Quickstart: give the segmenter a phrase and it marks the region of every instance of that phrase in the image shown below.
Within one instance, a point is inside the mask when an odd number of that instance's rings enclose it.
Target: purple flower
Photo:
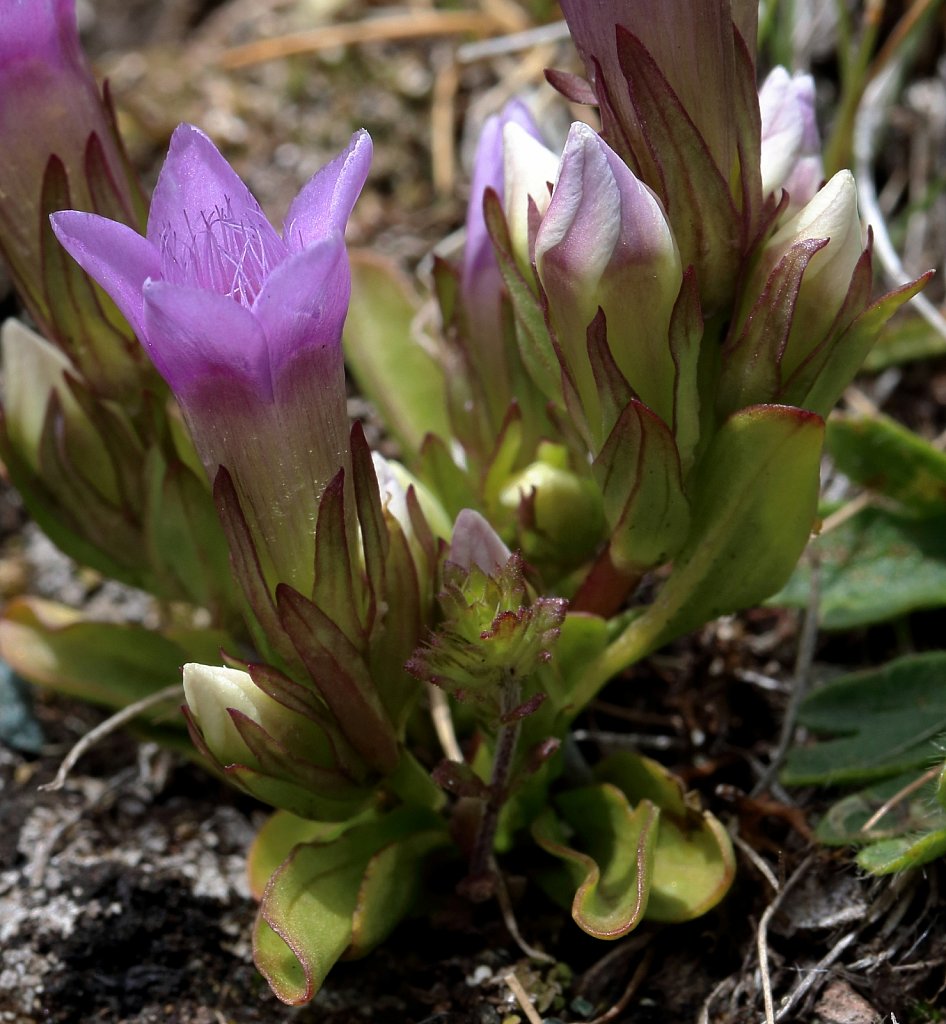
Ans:
[[[178,126],[154,193],[145,237],[116,221],[73,211],[53,215],[53,227],[61,243],[118,304],[179,401],[210,479],[223,464],[234,480],[249,526],[268,552],[259,557],[276,578],[304,588],[313,571],[297,544],[310,539],[318,500],[328,481],[348,462],[348,432],[341,339],[352,283],[342,232],[370,167],[371,143],[366,131],[356,132],[346,150],[312,177],[291,204],[280,235],[268,221],[259,204],[208,138],[193,126]]]
[[[513,100],[506,104],[500,113],[487,118],[483,126],[476,148],[466,220],[466,238],[461,279],[464,293],[471,304],[475,304],[488,283],[494,291],[491,303],[497,307],[496,316],[498,320],[498,305],[501,279],[483,213],[484,195],[489,188],[493,190],[504,200],[505,157],[503,136],[506,125],[515,123],[537,141],[542,142],[538,127],[525,105],[521,101]]]
[[[141,387],[139,368],[146,360],[127,357],[125,337],[118,337],[115,322],[100,311],[91,290],[77,270],[71,278],[52,254],[43,251],[49,241],[43,206],[69,194],[69,204],[84,210],[99,210],[134,224],[139,219],[140,199],[137,185],[130,176],[112,122],[79,44],[74,0],[0,0],[0,256],[9,264],[15,286],[41,329],[65,351],[79,372],[96,388],[110,397],[139,394]]]
[[[797,73],[791,77],[784,67],[776,67],[768,74],[759,91],[761,118],[761,168],[763,192],[769,194],[783,189],[790,195],[790,208],[794,213],[813,198],[824,177],[820,140],[815,113],[815,96],[814,81],[809,74]]]
[[[578,121],[570,128],[550,203],[539,227],[534,248],[538,276],[546,292],[552,321],[593,430],[597,429],[597,389],[587,351],[587,330],[599,307],[605,312],[609,345],[616,363],[641,399],[668,423],[673,423],[674,363],[668,340],[669,319],[683,279],[678,249],[660,202],[594,130]]]
[[[511,100],[500,113],[485,120],[476,148],[466,222],[466,239],[460,271],[460,293],[466,357],[481,388],[478,401],[490,414],[494,430],[498,430],[512,397],[512,380],[515,375],[509,364],[510,354],[504,334],[502,303],[504,292],[503,281],[484,217],[484,196],[491,189],[504,200],[506,148],[503,134],[508,126],[515,125],[530,137],[540,139],[539,131],[528,109],[519,100]]]

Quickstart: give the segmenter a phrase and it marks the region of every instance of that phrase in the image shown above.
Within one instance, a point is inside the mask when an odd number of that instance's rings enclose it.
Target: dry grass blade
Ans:
[[[183,699],[183,686],[179,682],[125,707],[85,734],[72,748],[63,760],[55,777],[51,782],[37,787],[44,791],[56,791],[61,789],[78,760],[98,742],[147,710],[169,701]]]
[[[860,828],[860,832],[867,832],[892,809],[909,796],[935,777],[942,771],[942,765],[937,764],[915,780],[903,787],[883,804]]]
[[[493,14],[473,11],[429,11],[390,15],[354,22],[325,26],[315,29],[263,40],[226,50],[218,60],[222,67],[232,69],[301,54],[311,54],[347,45],[459,35],[487,36],[502,30],[502,26]]]
[[[854,170],[858,199],[863,219],[872,226],[874,237],[874,249],[889,280],[895,286],[906,284],[912,279],[903,264],[890,236],[885,218],[879,204],[872,169],[876,142],[885,119],[886,108],[900,75],[901,68],[899,62],[891,61],[879,75],[871,81],[862,98],[855,123],[853,144],[854,154]],[[912,306],[934,330],[946,339],[946,319],[924,295],[918,294],[909,301]]]

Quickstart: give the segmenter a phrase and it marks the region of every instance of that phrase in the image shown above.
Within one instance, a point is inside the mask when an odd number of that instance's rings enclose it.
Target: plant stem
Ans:
[[[521,728],[521,719],[504,722],[498,731],[489,790],[478,829],[470,862],[470,870],[464,889],[467,895],[474,900],[486,899],[493,895],[495,886],[492,869],[492,850],[500,812],[508,794],[508,787],[516,748]],[[503,684],[501,698],[501,714],[504,718],[519,705],[521,698],[521,687],[518,680],[508,680]]]

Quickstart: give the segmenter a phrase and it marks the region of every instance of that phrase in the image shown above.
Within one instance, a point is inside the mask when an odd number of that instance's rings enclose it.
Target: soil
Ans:
[[[2,698],[23,717],[0,741],[0,1021],[4,1024],[254,1024],[258,1022],[496,1024],[526,1017],[504,977],[512,969],[548,1023],[589,1021],[617,1006],[609,1020],[639,1024],[754,1024],[764,1018],[764,962],[779,1021],[837,1024],[946,1021],[946,875],[942,863],[893,879],[873,880],[856,871],[847,852],[816,848],[808,830],[832,794],[784,790],[772,779],[755,792],[778,745],[798,640],[796,615],[769,610],[723,620],[643,665],[604,693],[582,726],[603,749],[618,729],[683,776],[736,837],[740,871],[734,889],[717,910],[689,925],[663,929],[647,926],[610,948],[588,939],[530,889],[526,863],[504,863],[522,935],[556,955],[556,967],[537,970],[518,949],[494,904],[473,908],[452,895],[452,878],[433,878],[431,905],[365,961],[339,964],[312,1005],[297,1011],[277,1002],[252,965],[251,932],[255,910],[244,875],[245,853],[267,811],[179,757],[127,734],[114,734],[92,748],[59,792],[41,792],[70,746],[104,716],[93,709],[47,694]],[[152,180],[173,125],[189,119],[210,130],[268,209],[278,216],[307,177],[363,123],[372,132],[376,155],[371,182],[352,219],[351,240],[393,254],[413,269],[463,220],[462,159],[480,116],[504,92],[538,87],[543,64],[568,65],[568,47],[551,47],[532,65],[517,57],[458,64],[455,41],[364,44],[229,70],[220,54],[254,39],[302,30],[320,17],[346,21],[376,13],[371,4],[318,0],[292,2],[88,0],[80,5],[86,44],[113,87],[133,159]],[[14,494],[0,493],[0,591],[42,593],[106,616],[147,618],[147,600],[71,566],[26,521]],[[916,647],[935,642],[936,623],[917,615],[899,633],[885,628],[819,645],[814,680],[890,656],[910,633]],[[928,433],[942,431],[942,365],[898,377],[908,420]],[[526,9],[503,1],[492,4],[511,32]],[[908,103],[899,116],[902,132],[919,131]],[[445,123],[451,137],[447,155],[433,140]],[[0,282],[2,312],[15,308]],[[934,218],[927,245],[943,236]],[[773,878],[785,894],[774,904]],[[892,150],[890,177],[902,158]]]

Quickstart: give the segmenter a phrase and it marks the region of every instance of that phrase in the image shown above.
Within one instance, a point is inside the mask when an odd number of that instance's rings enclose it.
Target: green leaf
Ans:
[[[923,782],[923,776],[911,771],[882,781],[843,798],[832,806],[818,823],[815,833],[819,841],[830,846],[863,845],[910,835],[915,839],[917,834],[946,828],[946,811],[935,799],[936,780],[929,779],[917,789],[917,783]],[[868,829],[864,827],[886,805],[886,811]]]
[[[122,707],[170,685],[180,678],[182,665],[190,660],[213,664],[219,661],[219,650],[230,642],[224,634],[212,630],[178,631],[173,637],[135,625],[85,621],[79,612],[56,603],[37,598],[19,598],[8,604],[0,621],[0,654],[18,673],[36,684],[94,703],[114,708]]]
[[[204,476],[198,477],[182,462],[174,461],[168,464],[156,446],[148,454],[143,469],[147,498],[143,525],[144,541],[151,563],[160,568],[166,593],[183,595],[199,606],[213,610],[219,620],[232,603],[233,582],[227,545]]]
[[[598,784],[562,792],[555,800],[559,815],[546,808],[533,823],[532,834],[539,846],[564,862],[574,893],[572,915],[581,928],[599,938],[615,938],[626,934],[644,919],[672,923],[693,919],[715,906],[729,890],[736,869],[730,838],[717,820],[700,809],[695,799],[686,794],[679,780],[656,762],[627,752],[607,757],[594,771]]]
[[[314,684],[330,709],[346,739],[367,763],[382,774],[389,774],[397,765],[399,756],[397,738],[362,654],[324,612],[286,584],[277,586],[277,604],[282,626],[294,645]]]
[[[883,295],[856,317],[852,324],[834,344],[818,372],[818,376],[804,401],[804,406],[826,416],[833,408],[843,392],[860,368],[874,345],[878,334],[896,310],[922,289],[932,274],[932,270],[919,278]]]
[[[650,893],[660,812],[649,800],[632,809],[623,793],[609,783],[567,791],[555,800],[562,814],[561,821],[549,808],[533,823],[532,834],[539,846],[564,862],[576,889],[572,906],[572,917],[587,934],[603,939],[618,939],[635,928],[643,919]],[[577,833],[584,851],[572,847],[571,833]]]
[[[792,407],[762,405],[741,410],[726,420],[697,466],[691,492],[691,529],[686,543],[676,559],[672,575],[639,621],[652,632],[649,650],[722,614],[756,604],[785,583],[807,542],[816,511],[820,459],[824,424],[820,417]]]
[[[946,855],[946,827],[918,837],[905,837],[877,842],[859,852],[856,859],[859,866],[875,875],[884,875],[920,866]]]
[[[586,665],[600,655],[607,645],[609,633],[607,620],[598,616],[577,612],[568,612],[562,623],[559,637],[550,662],[541,669],[542,689],[549,694],[551,704],[559,711],[571,706],[573,698],[571,682],[580,676]],[[572,709],[574,714],[579,709]]]
[[[594,464],[595,475],[603,494],[605,513],[612,530],[611,557],[617,567],[625,571],[644,571],[664,563],[675,555],[686,539],[690,521],[689,506],[684,494],[679,456],[672,434],[664,422],[642,403],[632,399],[623,411]]]
[[[841,630],[865,626],[899,617],[917,609],[937,607],[946,603],[946,514],[919,520],[876,508],[866,508],[811,544],[811,550],[819,565],[821,627],[827,630]],[[786,585],[769,603],[794,607],[807,607],[811,584],[811,567],[806,559],[797,569]]]
[[[632,804],[648,799],[661,810],[650,897],[646,913],[646,919],[670,923],[690,920],[703,914],[717,904],[727,894],[735,873],[735,860],[729,836],[716,817],[700,809],[696,797],[686,793],[680,780],[656,761],[628,752],[619,752],[603,760],[595,769],[596,778],[616,785]]]
[[[276,810],[266,821],[254,839],[248,854],[247,865],[248,878],[252,894],[257,901],[261,900],[266,884],[296,845],[307,843],[331,843],[356,824],[363,823],[377,813],[372,809],[349,821],[333,822],[312,821],[283,810]]]
[[[432,850],[449,842],[443,820],[434,813],[402,807],[379,820],[355,826],[329,842],[307,842],[296,846],[267,883],[261,902],[254,938],[254,956],[258,967],[279,999],[291,1005],[305,1004],[316,994],[332,966],[345,954],[361,955],[384,939],[410,909],[418,891],[423,865]]]
[[[406,455],[412,458],[418,453],[425,436],[430,433],[446,439],[452,435],[446,408],[444,373],[440,364],[419,336],[415,323],[421,304],[410,283],[390,261],[362,252],[352,254],[352,299],[345,325],[343,341],[347,361],[361,392],[373,402],[391,433],[399,440]]]
[[[920,515],[946,514],[946,455],[911,431],[890,418],[879,413],[868,417],[835,415],[828,421],[826,446],[841,471],[857,483],[885,495],[905,506],[905,510]]]
[[[946,688],[943,683],[946,666],[946,653],[937,652],[900,658],[883,667],[849,675],[814,692],[803,703],[798,721],[816,733],[838,736],[790,752],[782,778],[786,783],[798,785],[870,781],[925,766],[941,757],[940,739],[946,731]]]
[[[946,339],[918,314],[902,314],[897,319],[888,324],[865,360],[864,369],[873,372],[878,372],[890,366],[921,359],[929,359],[946,354]]]
[[[550,338],[543,309],[536,295],[534,286],[525,279],[515,257],[507,223],[501,202],[495,192],[488,190],[484,198],[484,216],[504,282],[508,290],[516,321],[516,332],[522,363],[539,390],[553,403],[561,403],[561,368]]]

